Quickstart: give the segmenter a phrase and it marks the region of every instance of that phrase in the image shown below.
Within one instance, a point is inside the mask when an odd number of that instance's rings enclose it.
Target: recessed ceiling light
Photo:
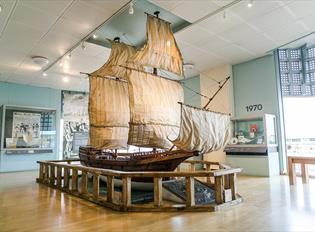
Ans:
[[[168,40],[166,44],[167,44],[168,48],[169,47],[171,46],[171,42]]]
[[[62,67],[63,65],[62,61],[61,63],[60,61],[59,66]]]
[[[69,82],[69,78],[67,77],[63,77],[62,81],[63,79],[63,82],[68,83]]]
[[[41,74],[45,77],[49,75],[45,72],[44,72]]]
[[[249,3],[247,5],[248,8],[251,8],[253,5],[253,1],[251,0],[249,0]]]
[[[33,62],[41,66],[43,66],[49,63],[49,62],[48,58],[41,56],[34,56],[30,58],[34,61]]]
[[[97,34],[93,34],[92,36],[94,40],[95,39],[98,37]]]

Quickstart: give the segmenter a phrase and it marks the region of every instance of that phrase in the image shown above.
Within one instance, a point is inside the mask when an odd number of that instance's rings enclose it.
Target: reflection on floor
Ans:
[[[37,172],[12,173],[0,174],[0,231],[118,231],[148,231],[152,232],[173,231],[298,231],[314,231],[315,227],[315,179],[311,179],[309,185],[303,185],[299,177],[296,186],[289,186],[287,176],[276,177],[271,179],[258,177],[239,177],[239,192],[244,198],[244,203],[220,212],[210,213],[206,212],[200,213],[121,213],[109,210],[94,204],[35,183]]]

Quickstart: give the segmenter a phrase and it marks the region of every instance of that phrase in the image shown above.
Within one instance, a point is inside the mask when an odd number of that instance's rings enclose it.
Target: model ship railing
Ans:
[[[231,168],[216,162],[200,161],[186,161],[182,163],[189,165],[189,171],[183,171],[179,168],[173,172],[127,172],[81,166],[76,158],[72,160],[38,161],[40,167],[37,182],[58,189],[62,191],[110,208],[115,210],[126,211],[172,211],[183,210],[192,211],[196,210],[201,211],[214,211],[226,206],[240,203],[243,199],[237,194],[236,181],[236,177],[237,173],[241,172],[241,168]],[[153,203],[137,204],[132,204],[131,197],[131,188],[132,178],[153,178],[154,182],[154,199]],[[185,178],[186,188],[186,199],[184,205],[163,200],[162,185],[163,178]],[[195,205],[195,178],[201,178],[206,179],[206,184],[214,186],[215,196],[215,203],[199,205]],[[107,177],[107,182],[106,184],[107,192],[106,196],[100,194],[100,176]],[[122,179],[122,187],[121,192],[116,192],[114,186],[114,179]],[[91,191],[88,187],[88,179],[93,176],[93,187]],[[200,164],[205,165],[206,170],[196,171],[195,167]],[[230,199],[228,200],[226,195],[229,191]]]

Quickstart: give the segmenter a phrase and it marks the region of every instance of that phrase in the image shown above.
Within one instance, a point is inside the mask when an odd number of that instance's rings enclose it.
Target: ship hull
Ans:
[[[98,149],[91,147],[80,147],[79,152],[80,161],[82,165],[97,168],[110,169],[122,171],[171,171],[175,170],[178,165],[185,160],[195,155],[199,154],[195,152],[190,152],[178,150],[172,151],[155,151],[149,152],[127,153],[119,153],[105,152],[100,149]]]

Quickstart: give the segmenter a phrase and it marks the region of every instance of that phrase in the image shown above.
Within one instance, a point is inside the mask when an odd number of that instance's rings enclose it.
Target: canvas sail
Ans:
[[[193,107],[187,105],[181,104],[181,122],[179,135],[172,143],[178,148],[182,150],[189,151],[198,151],[202,154],[209,152],[218,150],[224,147],[229,140],[230,132],[230,116],[225,114],[213,112]]]
[[[134,48],[123,43],[113,42],[110,57],[104,66],[90,75],[89,107],[90,133],[90,145],[94,147],[109,149],[118,149],[127,147],[128,131],[130,115],[128,91],[128,85],[127,81],[117,80],[115,78],[126,79],[126,68],[122,67],[126,62],[135,52]]]
[[[144,72],[131,69],[129,75],[129,98],[131,115],[129,129],[128,144],[142,147],[165,148],[169,148],[173,145],[168,139],[169,136],[177,135],[179,131],[180,117],[180,105],[176,102],[183,101],[183,90],[181,85],[177,82],[160,77]]]
[[[139,64],[145,67],[146,66],[164,70],[178,75],[183,76],[183,59],[180,50],[179,50],[175,39],[171,29],[170,23],[153,16],[147,14],[147,42],[143,48],[131,59],[135,64]]]

